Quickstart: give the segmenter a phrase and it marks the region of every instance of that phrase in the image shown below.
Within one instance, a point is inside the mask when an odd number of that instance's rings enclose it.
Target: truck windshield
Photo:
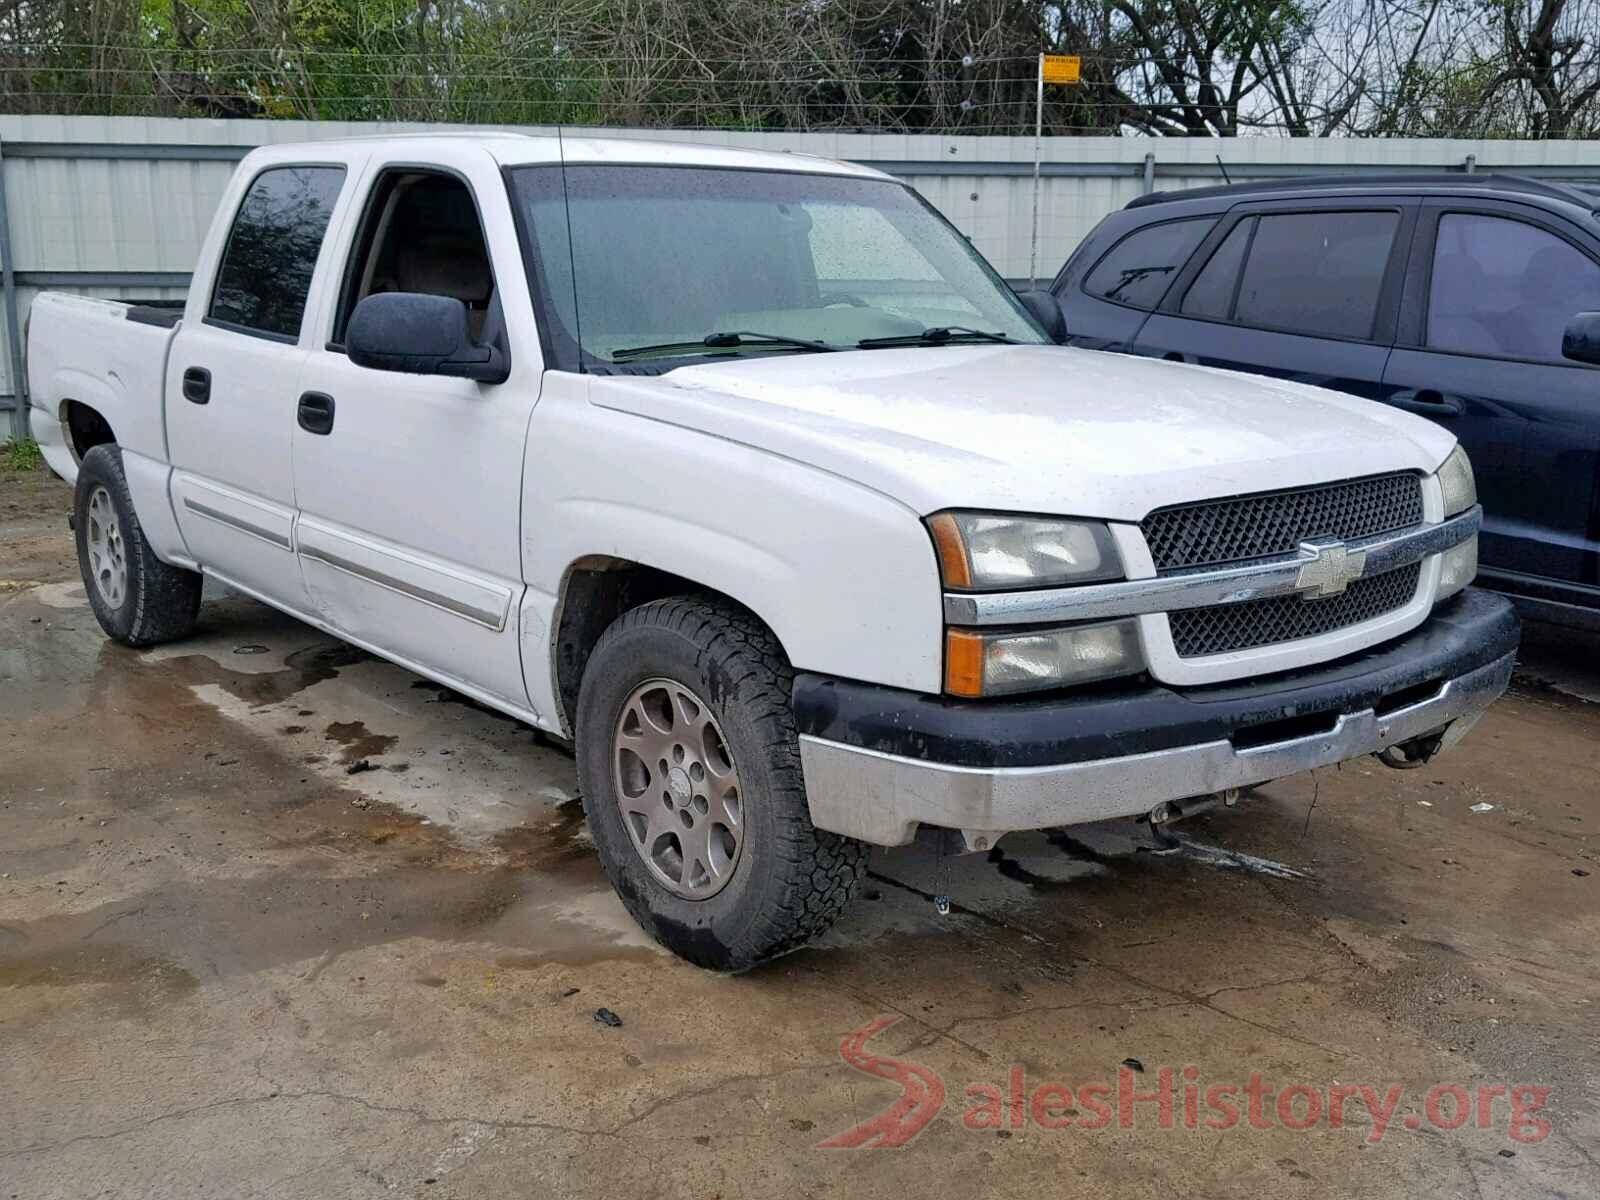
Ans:
[[[904,185],[888,180],[807,173],[683,167],[568,165],[564,184],[559,166],[524,167],[511,172],[555,365],[567,370],[637,364],[663,369],[686,357],[800,354],[888,345],[930,346],[1003,341],[1042,343],[1047,340],[1013,294],[961,235]]]

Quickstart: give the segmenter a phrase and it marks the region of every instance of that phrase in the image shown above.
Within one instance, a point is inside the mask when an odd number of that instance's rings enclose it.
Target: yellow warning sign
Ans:
[[[1043,55],[1041,68],[1043,81],[1047,83],[1062,84],[1078,84],[1081,78],[1081,57],[1074,55],[1069,56],[1059,55]]]

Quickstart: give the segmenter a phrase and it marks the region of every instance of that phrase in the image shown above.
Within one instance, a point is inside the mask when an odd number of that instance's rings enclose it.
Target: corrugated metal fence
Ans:
[[[17,335],[33,294],[47,288],[120,298],[178,298],[186,289],[193,260],[236,161],[257,144],[431,128],[416,125],[31,116],[0,116],[0,272],[5,304],[0,316],[0,409],[12,407],[22,361]],[[1038,271],[1048,278],[1099,218],[1145,191],[1216,184],[1226,175],[1234,182],[1330,172],[1503,171],[1561,180],[1600,181],[1600,142],[1524,142],[1455,140],[1046,138],[1042,146]],[[923,193],[1010,279],[1029,274],[1034,143],[1031,138],[812,133],[804,134],[613,130],[616,135],[691,141],[821,155],[866,163],[905,179]]]

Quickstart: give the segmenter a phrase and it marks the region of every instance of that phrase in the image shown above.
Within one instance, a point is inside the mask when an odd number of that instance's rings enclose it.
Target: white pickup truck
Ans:
[[[49,293],[33,302],[27,347],[32,429],[53,469],[76,484],[75,529],[89,600],[109,636],[135,647],[184,636],[195,621],[204,574],[572,743],[592,839],[619,894],[649,933],[695,964],[734,971],[796,947],[832,922],[863,878],[869,846],[905,844],[926,824],[985,851],[1007,832],[1129,816],[1161,826],[1255,783],[1374,752],[1392,765],[1418,764],[1462,735],[1508,683],[1519,630],[1506,601],[1471,588],[1480,518],[1470,466],[1450,435],[1424,419],[1313,387],[1051,344],[1055,310],[1012,293],[958,233],[903,183],[845,162],[652,142],[472,133],[273,146],[244,159],[206,239],[182,313]]]

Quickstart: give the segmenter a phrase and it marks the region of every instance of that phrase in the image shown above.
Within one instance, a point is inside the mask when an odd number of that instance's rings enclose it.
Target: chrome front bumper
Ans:
[[[1003,768],[958,766],[892,754],[802,733],[800,747],[812,819],[818,827],[880,845],[910,843],[920,823],[962,830],[970,850],[988,849],[1003,833],[1148,814],[1156,805],[1260,783],[1374,753],[1394,745],[1444,730],[1444,746],[1456,743],[1510,683],[1514,652],[1441,683],[1437,693],[1380,715],[1371,707],[1337,716],[1328,731],[1240,749],[1226,738],[1125,756],[1050,765]]]

